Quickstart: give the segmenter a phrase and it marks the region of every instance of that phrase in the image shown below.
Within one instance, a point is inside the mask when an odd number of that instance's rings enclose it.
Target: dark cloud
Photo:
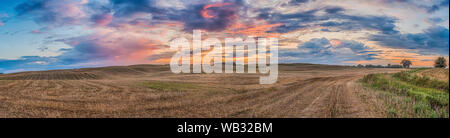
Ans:
[[[125,23],[130,24],[134,24],[137,22],[151,24],[159,23],[163,21],[179,21],[185,24],[184,30],[190,32],[194,29],[203,29],[209,31],[221,31],[232,25],[242,15],[238,15],[241,10],[245,10],[247,7],[242,0],[225,0],[221,2],[201,2],[196,4],[190,5],[184,9],[179,9],[166,7],[162,8],[157,5],[155,0],[109,0],[108,4],[100,3],[96,1],[92,1],[82,6],[80,2],[76,2],[68,0],[33,0],[22,3],[15,7],[16,12],[21,16],[29,15],[31,17],[38,23],[43,23],[47,25],[61,25],[81,23],[85,23],[85,21],[89,21],[94,24],[103,26],[108,25],[112,27]],[[64,9],[64,6],[80,6],[79,9],[83,14],[83,18],[72,13],[68,13],[69,10]],[[143,19],[138,16],[148,16]],[[140,14],[142,15],[135,16],[135,15]]]
[[[217,7],[213,7],[206,9],[204,7],[208,5],[198,5],[191,8],[186,11],[185,10],[179,19],[179,20],[185,23],[185,31],[190,32],[194,29],[203,29],[209,31],[221,31],[232,25],[237,19],[237,14],[239,11],[240,6],[233,3],[231,4],[225,5]],[[205,12],[211,17],[208,18],[204,16]]]
[[[40,61],[48,61],[48,59],[46,58],[41,57],[37,56],[24,56],[18,59],[10,60],[0,59],[0,68],[1,66],[4,70],[5,68],[6,67],[11,66],[15,66],[26,63],[27,64],[32,64],[33,62]],[[28,62],[23,62],[26,61]]]
[[[75,40],[56,40],[59,41],[65,42],[72,45],[74,47],[67,49],[60,49],[60,52],[63,52],[63,54],[59,56],[51,57],[29,56],[25,56],[18,59],[8,60],[0,60],[0,71],[7,72],[27,71],[36,70],[62,69],[65,66],[71,65],[79,63],[86,63],[90,61],[100,61],[114,56],[113,53],[109,54],[105,52],[111,52],[111,49],[107,49],[104,47],[102,47],[100,43],[97,43],[93,40],[85,40],[81,43],[75,43],[74,44]],[[16,70],[18,69],[26,69],[24,70]],[[81,40],[80,38],[76,40]]]
[[[435,24],[441,23],[445,21],[443,18],[435,17],[431,17],[433,18],[428,18],[426,21],[430,23]]]
[[[326,8],[325,11],[330,14],[334,14],[342,11],[345,11],[345,9],[340,7],[329,7],[331,8]]]
[[[426,30],[422,33],[410,34],[402,34],[398,33],[392,34],[381,34],[371,35],[369,39],[378,42],[380,45],[393,48],[408,49],[418,49],[416,50],[438,53],[442,55],[448,55],[449,49],[449,30],[444,27],[436,26],[438,27],[433,27]]]
[[[165,9],[159,8],[155,6],[154,0],[110,0],[110,2],[115,12],[115,16],[125,17],[137,13],[147,13],[160,14],[165,12]]]
[[[0,59],[0,73],[11,73],[25,71],[39,70],[58,69],[57,64],[56,62],[55,64],[55,59],[51,57],[28,56],[23,56],[18,59],[6,60],[4,60]]]
[[[432,5],[433,6],[427,7],[426,7],[428,12],[431,13],[435,12],[439,10],[444,7],[449,7],[449,0],[444,0],[440,2],[440,3]]]
[[[113,12],[114,14],[114,18],[120,18],[111,24],[124,23],[133,24],[137,22],[150,24],[157,23],[164,21],[179,21],[184,23],[184,30],[191,33],[193,29],[203,29],[209,31],[220,31],[225,29],[233,24],[237,20],[239,11],[245,8],[243,0],[226,0],[222,2],[202,2],[199,4],[194,4],[189,6],[184,9],[168,8],[161,8],[156,6],[154,0],[110,0],[110,5],[107,6],[95,4],[90,4],[91,9],[95,10],[99,8],[104,10],[94,12],[96,13],[89,19],[93,22],[98,23],[98,21],[104,21],[105,16]],[[138,13],[142,13],[151,15],[151,19],[143,19],[137,18],[132,20],[128,20],[129,18]],[[208,16],[204,17],[206,13]]]
[[[82,17],[84,13],[82,6],[81,1],[61,0],[31,0],[25,2],[18,5],[14,8],[19,16],[28,16],[32,18],[36,22],[41,24],[50,25],[59,25],[57,26],[66,25],[71,25],[81,23]]]
[[[42,23],[48,25],[67,25],[81,23],[86,23],[83,21],[90,21],[98,25],[98,23],[105,24],[105,21],[111,20],[112,16],[117,17],[124,18],[128,18],[132,16],[137,13],[146,13],[150,14],[155,17],[164,16],[165,9],[160,8],[156,7],[153,0],[109,0],[109,4],[101,3],[97,1],[89,1],[89,3],[81,3],[81,1],[63,0],[30,0],[16,6],[15,10],[19,16],[29,16],[33,19],[38,23]],[[115,15],[110,16],[113,12]]]
[[[100,14],[94,15],[91,17],[91,21],[93,21],[96,25],[105,26],[109,24],[111,21],[112,23],[113,17],[111,14],[107,13],[104,14]]]
[[[396,26],[395,24],[397,20],[396,18],[384,16],[358,16],[339,14],[331,17],[329,18],[332,18],[344,20],[343,22],[339,22],[331,21],[320,24],[319,25],[327,27],[336,27],[342,30],[350,30],[354,31],[367,29],[368,30],[374,30],[379,31],[384,34],[394,34],[399,32],[396,30]]]
[[[44,0],[33,0],[20,4],[14,8],[16,12],[17,12],[19,16],[30,14],[36,16],[34,17],[37,22],[45,22],[43,23],[55,22],[57,14],[49,10],[48,10],[46,6],[48,1]]]
[[[292,0],[288,3],[291,5],[298,5],[302,4],[307,3],[310,1],[308,0]]]
[[[164,20],[179,21],[184,23],[184,31],[188,32],[192,32],[192,30],[197,29],[201,29],[209,31],[221,31],[232,25],[240,17],[239,12],[247,8],[244,3],[240,0],[224,0],[226,1],[215,3],[205,2],[201,4],[192,5],[184,9],[179,10],[175,9],[167,9],[166,13],[162,16],[157,16],[153,19],[160,20]]]
[[[429,13],[433,13],[445,7],[448,7],[449,5],[449,0],[440,0],[426,1],[432,4],[430,5],[424,5],[417,2],[419,1],[411,0],[382,0],[382,2],[384,2],[388,4],[397,3],[401,3],[409,5],[423,9],[427,12]]]
[[[280,56],[281,62],[297,62],[308,63],[331,64],[345,64],[345,62],[357,61],[366,60],[375,60],[377,55],[380,51],[374,51],[362,43],[356,41],[346,40],[332,40],[335,41],[339,41],[339,44],[332,44],[329,39],[323,38],[314,38],[309,41],[299,45],[296,50],[280,50]]]
[[[45,9],[46,1],[44,0],[33,0],[17,5],[15,8],[15,9],[18,14],[18,15],[22,15],[27,14],[31,12],[43,10]]]
[[[113,49],[103,45],[102,44],[99,39],[90,39],[86,37],[81,37],[83,38],[79,38],[69,41],[66,42],[67,44],[72,45],[72,49],[65,49],[63,54],[57,58],[61,60],[61,61],[65,63],[70,64],[89,61],[96,60],[103,60],[113,58],[115,53],[114,53]]]
[[[326,20],[330,18],[326,17],[321,17],[315,16],[315,13],[320,10],[316,9],[297,13],[286,14],[274,13],[270,13],[270,9],[261,9],[260,11],[259,18],[267,20],[271,23],[280,23],[284,24],[279,27],[277,27],[274,31],[283,33],[295,30],[309,26],[309,23],[311,23],[315,21]]]
[[[265,19],[273,23],[283,23],[283,25],[278,28],[274,31],[283,33],[295,30],[302,28],[314,26],[318,25],[326,27],[332,27],[337,28],[341,30],[349,30],[353,31],[362,30],[374,30],[379,31],[384,34],[391,34],[399,32],[395,28],[396,18],[384,16],[362,16],[348,15],[341,12],[346,10],[340,7],[339,7],[325,7],[327,8],[316,9],[295,13],[288,14],[272,13],[268,13],[269,9],[264,9],[260,10],[259,18]],[[320,11],[324,11],[328,14],[322,15],[316,15]]]

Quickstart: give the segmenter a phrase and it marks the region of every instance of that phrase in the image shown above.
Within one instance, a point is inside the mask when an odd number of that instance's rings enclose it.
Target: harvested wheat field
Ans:
[[[386,117],[382,103],[373,100],[371,90],[364,87],[357,81],[365,75],[375,73],[390,73],[397,72],[403,69],[372,69],[322,65],[304,64],[285,64],[280,66],[278,82],[270,85],[259,85],[259,74],[174,74],[170,72],[169,66],[161,65],[138,65],[123,67],[111,67],[35,72],[28,72],[0,75],[0,117],[18,117],[33,118],[38,117],[53,118],[68,117],[72,118],[103,117],[170,118],[174,117],[189,118],[220,118],[224,117],[241,118],[253,117],[274,118],[323,117],[327,118],[342,117]]]

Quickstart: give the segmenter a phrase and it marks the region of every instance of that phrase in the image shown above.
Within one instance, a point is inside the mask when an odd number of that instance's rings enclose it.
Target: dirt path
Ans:
[[[325,91],[326,91],[319,96],[315,97],[313,102],[306,107],[306,108],[302,110],[299,117],[308,118],[314,117],[315,118],[334,118],[338,117],[345,118],[364,118],[371,117],[369,118],[378,117],[383,117],[382,113],[373,110],[368,103],[363,102],[362,95],[365,95],[362,90],[361,86],[355,82],[361,77],[349,77],[347,78],[343,78],[327,82],[328,86]]]

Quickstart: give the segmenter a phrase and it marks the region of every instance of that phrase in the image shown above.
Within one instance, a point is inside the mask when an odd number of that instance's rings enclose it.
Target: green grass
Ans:
[[[412,71],[405,71],[393,74],[373,74],[367,75],[361,80],[365,85],[379,90],[388,92],[398,97],[403,101],[399,102],[388,102],[387,104],[390,106],[387,112],[390,116],[395,117],[448,117],[448,109],[449,101],[448,84],[447,82],[431,79],[427,77],[422,77],[412,74],[418,70],[414,70]],[[406,104],[405,107],[401,107],[400,108],[401,104]],[[413,110],[411,111],[400,111],[402,110]],[[407,114],[412,112],[414,114]],[[400,114],[405,112],[406,114]]]
[[[171,82],[153,81],[148,81],[150,82],[145,82],[144,85],[148,88],[149,88],[160,91],[173,91],[175,92],[186,91],[194,89],[197,87],[195,84],[189,83]]]
[[[429,77],[425,77],[427,76],[422,77],[415,75],[413,75],[411,74],[415,72],[413,71],[401,71],[403,72],[396,73],[392,76],[400,80],[420,87],[431,88],[445,91],[449,91],[449,86],[448,81],[441,81],[436,79],[432,79]]]

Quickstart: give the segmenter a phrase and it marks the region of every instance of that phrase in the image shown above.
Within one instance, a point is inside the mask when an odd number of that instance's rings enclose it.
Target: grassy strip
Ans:
[[[448,90],[448,82],[446,85],[440,84],[432,84],[438,81],[419,77],[412,74],[414,71],[408,72],[402,72],[394,74],[374,74],[366,75],[361,81],[366,85],[376,89],[388,92],[396,97],[401,97],[396,99],[402,99],[404,104],[412,104],[412,108],[405,108],[399,107],[400,105],[396,104],[388,103],[388,113],[391,113],[393,117],[448,117],[449,92],[445,89],[446,86]],[[412,111],[399,111],[406,113],[414,113],[412,114],[407,114],[399,115],[393,113],[400,112],[397,110],[414,110]]]
[[[403,72],[396,73],[392,76],[394,77],[408,83],[421,87],[430,88],[446,91],[448,92],[449,90],[449,86],[448,81],[441,81],[436,79],[432,79],[426,76],[422,77],[416,75],[412,75],[413,72],[401,71]]]

